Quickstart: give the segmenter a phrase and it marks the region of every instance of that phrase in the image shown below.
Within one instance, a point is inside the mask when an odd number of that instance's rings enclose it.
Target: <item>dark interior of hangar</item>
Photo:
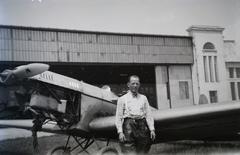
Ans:
[[[132,65],[97,65],[76,64],[72,65],[70,64],[51,64],[49,71],[50,71],[70,77],[99,87],[106,85],[110,86],[111,90],[118,95],[122,94],[128,90],[127,85],[127,80],[130,75],[138,75],[140,78],[141,86],[139,92],[147,96],[151,105],[156,107],[156,103],[155,82],[155,71],[154,66]],[[6,69],[11,69],[24,64],[4,64],[0,66],[0,73]]]
[[[154,68],[153,66],[127,66],[107,65],[55,65],[50,67],[50,71],[51,71],[71,77],[85,82],[91,84],[95,84],[99,85],[104,84],[126,84],[127,82],[128,76],[133,75],[137,75],[141,78],[141,83],[155,83],[155,79]]]
[[[50,67],[49,71],[50,71],[70,77],[74,78],[80,81],[82,80],[83,81],[87,83],[96,85],[109,84],[126,84],[129,76],[132,75],[137,75],[141,78],[141,83],[153,84],[155,83],[155,79],[154,66],[131,65],[71,65],[67,64],[69,65],[50,65]],[[2,64],[4,65],[0,65],[0,72],[4,71],[6,69],[11,69],[24,64]]]

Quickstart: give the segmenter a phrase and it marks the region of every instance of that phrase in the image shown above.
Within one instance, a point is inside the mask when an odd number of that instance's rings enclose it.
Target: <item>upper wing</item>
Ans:
[[[227,102],[225,103],[220,103],[200,105],[187,107],[164,110],[152,111],[154,117],[155,123],[155,128],[157,136],[157,140],[154,142],[164,142],[180,140],[226,140],[224,139],[232,140],[232,138],[239,138],[240,129],[239,125],[240,121],[240,102]],[[95,118],[89,125],[90,130],[101,137],[117,138],[117,131],[115,125],[115,116],[110,117]]]

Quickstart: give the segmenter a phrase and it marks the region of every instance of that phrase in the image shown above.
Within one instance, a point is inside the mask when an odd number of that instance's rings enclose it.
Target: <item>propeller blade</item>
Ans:
[[[39,74],[48,70],[49,69],[49,65],[45,64],[37,63],[31,63],[33,64],[24,65],[17,67],[12,70],[6,70],[1,73],[0,74],[0,83],[7,84],[12,84],[16,82],[18,80],[20,80],[28,78]]]
[[[33,63],[31,64],[25,65],[17,67],[13,70],[13,73],[17,79],[23,79],[37,75],[48,70],[49,69],[49,65],[45,64],[37,63]]]
[[[15,79],[13,75],[13,71],[11,70],[7,70],[9,69],[5,70],[1,73],[0,74],[0,83],[7,84],[11,84],[15,82]]]

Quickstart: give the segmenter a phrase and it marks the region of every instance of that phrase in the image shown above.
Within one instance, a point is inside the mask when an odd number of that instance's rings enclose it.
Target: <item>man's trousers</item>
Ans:
[[[120,142],[120,147],[123,154],[146,154],[149,152],[151,145],[150,131],[149,130],[145,119],[137,119],[125,118],[123,124],[123,132],[125,136],[126,140],[124,143]]]

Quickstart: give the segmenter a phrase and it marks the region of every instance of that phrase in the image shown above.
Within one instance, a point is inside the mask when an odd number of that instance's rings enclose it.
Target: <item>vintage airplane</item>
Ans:
[[[115,125],[115,120],[116,102],[118,97],[108,90],[99,88],[71,78],[48,71],[49,67],[47,64],[34,63],[28,65],[20,66],[12,70],[6,70],[0,73],[0,84],[9,85],[16,83],[21,85],[21,89],[14,93],[19,105],[19,109],[25,112],[31,112],[33,115],[33,124],[27,120],[0,120],[0,127],[13,127],[27,129],[31,129],[34,140],[34,149],[37,150],[37,132],[42,131],[66,134],[69,136],[65,146],[59,146],[52,149],[49,153],[51,154],[60,151],[63,153],[70,153],[78,147],[87,152],[88,147],[97,140],[103,140],[107,141],[106,146],[99,151],[100,154],[110,152],[114,154],[119,154],[114,148],[108,147],[109,141],[117,141],[118,137]],[[239,140],[240,126],[240,101],[232,102],[208,104],[163,110],[157,110],[152,107],[152,112],[154,117],[157,139],[152,143],[159,143],[182,140],[202,140],[206,141],[215,140]],[[73,137],[78,144],[72,149],[68,147],[70,137]]]

